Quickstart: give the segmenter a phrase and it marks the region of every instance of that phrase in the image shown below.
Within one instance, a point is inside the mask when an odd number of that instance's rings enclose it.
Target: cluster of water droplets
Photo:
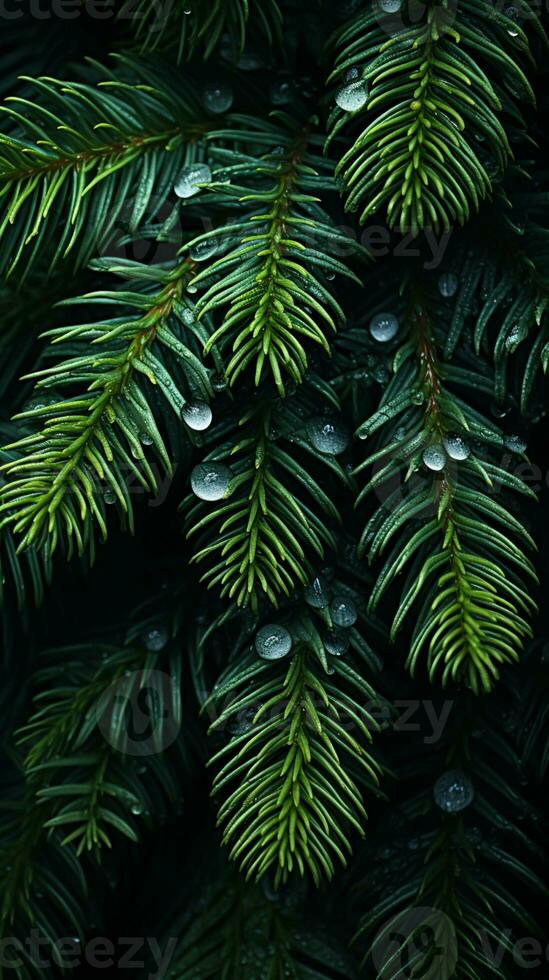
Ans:
[[[515,453],[520,454],[524,453],[527,447],[526,443],[520,436],[516,435],[509,435],[504,438],[504,444],[507,449]]]
[[[210,168],[207,164],[201,163],[195,163],[184,167],[177,178],[174,185],[174,190],[176,195],[183,199],[189,198],[199,193],[203,186],[211,183],[212,177],[212,173]]]
[[[435,802],[439,808],[448,813],[456,813],[462,811],[470,805],[474,797],[474,789],[472,781],[466,773],[458,769],[452,769],[440,776],[435,784],[433,793]]]

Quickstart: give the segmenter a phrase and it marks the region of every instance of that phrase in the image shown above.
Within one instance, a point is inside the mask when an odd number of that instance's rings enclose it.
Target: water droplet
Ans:
[[[267,624],[258,630],[255,639],[255,649],[259,656],[267,660],[275,660],[287,656],[291,649],[293,641],[290,633],[286,628],[277,624]]]
[[[391,14],[397,13],[401,8],[402,0],[379,0],[379,7],[384,13]]]
[[[367,101],[368,91],[366,84],[362,81],[354,81],[345,85],[336,93],[335,100],[338,106],[346,112],[354,112],[364,107]]]
[[[293,97],[293,85],[287,81],[279,81],[272,84],[270,88],[270,97],[273,105],[282,105],[290,103]]]
[[[524,453],[527,447],[527,443],[520,437],[516,435],[509,435],[504,438],[504,443],[506,448],[515,453],[519,454]]]
[[[182,310],[181,314],[181,318],[184,324],[191,327],[195,322],[195,316],[193,311],[187,308]]]
[[[355,604],[352,600],[339,596],[335,596],[330,606],[330,613],[332,621],[336,626],[343,627],[350,627],[356,622],[358,614]]]
[[[104,496],[104,500],[106,504],[113,504],[117,499],[116,495],[114,491],[109,489],[105,491]]]
[[[144,808],[141,803],[137,802],[136,802],[132,804],[131,809],[132,814],[138,816],[142,814],[143,814]]]
[[[143,445],[152,445],[153,443],[153,439],[150,435],[150,434],[146,432],[142,432],[140,435],[140,440]]]
[[[324,581],[318,576],[304,589],[304,598],[306,603],[313,608],[325,608],[328,604],[329,600]]]
[[[509,19],[515,21],[519,20],[519,12],[515,6],[510,6],[503,9],[503,14]],[[514,38],[518,36],[519,32],[515,27],[508,27],[507,30],[508,35]]]
[[[210,426],[213,416],[211,408],[206,402],[198,401],[189,401],[183,406],[182,413],[182,417],[185,423],[194,431],[204,431]]]
[[[219,247],[219,243],[215,237],[214,237],[195,242],[191,247],[189,252],[190,258],[197,262],[205,261],[216,253]]]
[[[499,418],[503,418],[508,415],[510,409],[510,405],[502,405],[497,403],[493,403],[491,407],[491,411],[494,417]]]
[[[196,163],[183,168],[174,186],[174,190],[177,196],[184,199],[196,195],[201,189],[201,185],[206,185],[210,183],[212,178],[210,167],[206,164]]]
[[[441,471],[444,467],[446,463],[446,454],[444,448],[441,444],[432,444],[424,449],[422,456],[423,462],[428,469],[435,471]]]
[[[387,342],[394,338],[398,330],[399,324],[398,318],[394,314],[386,312],[382,312],[377,314],[370,320],[369,327],[370,332],[373,338],[379,342]]]
[[[328,455],[337,455],[341,453],[348,447],[350,440],[349,433],[345,426],[338,420],[314,419],[309,421],[307,428],[307,432],[309,439],[312,444],[318,451]]]
[[[442,297],[449,298],[454,296],[458,288],[459,280],[457,276],[453,273],[444,273],[439,276],[438,283],[438,289]]]
[[[434,798],[437,805],[446,812],[451,813],[459,812],[469,806],[474,797],[474,788],[470,779],[462,770],[454,769],[443,774],[436,782],[434,788]]]
[[[147,631],[143,636],[143,641],[145,648],[151,652],[158,652],[166,646],[169,638],[169,634],[167,629],[162,627],[163,628],[153,628]]]
[[[232,476],[231,470],[224,464],[213,462],[208,462],[196,465],[193,469],[191,475],[191,487],[196,496],[203,500],[210,501],[216,501],[222,499],[227,496],[228,491]]]
[[[422,390],[416,390],[412,395],[411,399],[414,405],[422,405],[425,399],[425,396]]]
[[[468,458],[471,452],[470,448],[463,438],[457,434],[448,434],[443,439],[444,448],[451,459],[460,461]]]
[[[231,87],[221,82],[214,82],[204,87],[202,94],[202,103],[205,109],[210,112],[216,114],[222,113],[229,110],[233,102],[234,95]]]
[[[342,656],[348,651],[350,644],[350,639],[348,634],[334,630],[329,630],[324,634],[323,641],[327,653],[333,656]]]

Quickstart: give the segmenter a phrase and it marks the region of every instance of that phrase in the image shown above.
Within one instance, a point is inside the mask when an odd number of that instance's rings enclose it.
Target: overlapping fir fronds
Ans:
[[[51,270],[72,252],[75,264],[84,264],[97,254],[98,247],[105,249],[120,221],[134,231],[147,213],[149,218],[160,210],[171,192],[177,174],[192,155],[191,142],[202,133],[205,114],[191,88],[179,78],[159,75],[149,66],[126,55],[119,55],[114,71],[92,63],[81,79],[70,83],[47,78],[29,80],[35,96],[19,95],[8,99],[1,109],[16,126],[0,133],[0,200],[3,204],[0,225],[0,271],[10,274],[18,266],[27,272],[37,260],[47,254]]]
[[[505,927],[535,929],[518,898],[538,887],[536,813],[507,774],[523,765],[539,779],[547,770],[543,669],[527,671],[537,691],[527,695],[521,759],[499,730],[498,703],[475,737],[468,723],[470,704],[454,687],[488,693],[504,667],[517,659],[529,632],[536,583],[525,511],[533,496],[513,466],[525,461],[523,439],[486,418],[488,404],[503,418],[512,355],[521,366],[523,410],[530,409],[537,366],[548,360],[545,198],[525,204],[525,246],[516,262],[517,211],[496,227],[490,216],[515,203],[506,186],[489,212],[485,204],[505,170],[510,183],[528,168],[510,167],[510,139],[520,137],[534,98],[525,69],[538,22],[525,0],[502,12],[482,0],[427,3],[418,21],[407,1],[393,16],[368,3],[355,15],[342,3],[330,93],[349,87],[360,108],[319,120],[324,104],[313,85],[292,84],[332,27],[332,4],[302,6],[285,0],[175,0],[164,20],[158,6],[138,2],[132,47],[163,50],[159,61],[125,53],[111,70],[91,62],[75,82],[25,78],[0,118],[0,268],[13,281],[0,289],[0,381],[19,417],[0,455],[0,588],[13,576],[20,605],[42,595],[53,550],[94,554],[95,537],[107,537],[108,507],[133,529],[133,489],[150,493],[176,469],[186,490],[196,461],[224,463],[232,474],[225,499],[185,499],[189,543],[160,527],[159,546],[177,569],[166,584],[185,622],[185,641],[196,698],[211,725],[213,793],[226,850],[240,870],[221,877],[190,925],[187,914],[171,972],[185,980],[353,977],[354,964],[332,956],[282,910],[286,887],[321,885],[341,870],[373,810],[378,833],[361,856],[358,878],[369,972],[398,980],[403,963],[420,976],[465,980],[507,976],[481,945],[486,935],[508,955],[513,941]],[[18,696],[2,715],[3,728],[20,726],[10,749],[18,765],[0,806],[0,919],[4,938],[36,927],[53,943],[68,930],[84,938],[87,906],[82,870],[131,852],[141,827],[170,818],[169,862],[178,834],[193,851],[196,827],[207,824],[207,811],[178,817],[195,728],[181,707],[182,651],[171,630],[158,657],[135,628],[124,645],[80,644],[69,623],[35,674],[36,700],[22,723]],[[394,842],[379,782],[383,767],[369,746],[386,703],[370,683],[380,665],[372,651],[375,609],[388,610],[413,676],[394,655],[383,674],[384,693],[397,698],[426,662],[431,685],[452,685],[457,742],[423,758],[415,733],[394,795],[415,779],[414,792],[395,813],[414,824],[405,859],[389,866],[389,891],[376,893],[377,866]],[[344,230],[339,191],[361,222],[377,212],[394,228],[454,230],[442,301],[419,264],[396,254],[368,277],[354,217]],[[45,321],[33,287],[52,305],[57,279],[91,260],[92,291],[64,303],[83,306],[75,326]],[[152,764],[132,765],[126,707],[152,688],[159,725]],[[458,765],[469,773],[475,793],[470,809],[443,816],[431,801],[435,770]],[[145,228],[147,240],[175,248],[157,265],[98,257],[112,237],[126,245]],[[328,597],[309,587],[322,557],[322,572],[358,609],[358,622],[341,635]],[[202,55],[234,84],[234,114],[205,105]],[[266,659],[255,634],[274,619],[292,645],[280,659]],[[288,12],[288,44],[275,69],[248,44],[282,37],[280,11]],[[210,404],[215,390],[214,425],[196,434],[184,421],[189,400]],[[373,315],[389,308],[401,321],[395,344],[367,329]],[[312,426],[335,419],[346,437],[325,453],[311,436]],[[41,626],[30,644],[9,644],[17,653],[29,676]],[[352,494],[369,473],[358,502],[369,511],[357,554],[363,511],[352,512]],[[204,181],[184,187],[184,166],[199,164]],[[42,320],[53,347],[35,343],[35,324]],[[165,746],[162,719],[182,730]],[[17,977],[41,976],[26,957]],[[174,228],[181,217],[184,244],[176,256]],[[391,614],[390,593],[401,577],[398,610]],[[107,272],[120,276],[120,289],[104,285]],[[374,586],[364,567],[367,554],[378,576]],[[23,363],[24,385],[10,396]],[[195,57],[187,77],[178,63]],[[386,738],[395,757],[398,731]],[[441,941],[450,960],[435,957]]]
[[[443,682],[464,680],[476,692],[490,690],[502,663],[516,659],[530,630],[527,619],[535,605],[531,593],[536,574],[526,553],[535,546],[529,534],[498,496],[505,489],[535,497],[531,489],[501,462],[506,449],[510,461],[525,448],[516,435],[505,440],[500,430],[463,399],[461,392],[492,392],[491,377],[481,374],[481,364],[465,360],[464,366],[442,363],[439,357],[440,329],[429,297],[412,289],[402,345],[395,356],[395,373],[382,398],[380,407],[357,431],[364,440],[379,431],[378,447],[358,466],[357,473],[375,467],[359,500],[375,492],[382,500],[367,525],[359,546],[372,560],[388,550],[369,604],[374,609],[389,586],[403,571],[407,571],[391,633],[394,639],[415,602],[421,603],[407,661],[413,672],[425,654],[430,676],[440,675]]]
[[[138,817],[154,813],[157,820],[166,808],[166,798],[170,798],[170,806],[180,805],[182,789],[177,781],[188,762],[183,743],[174,746],[175,756],[164,750],[173,742],[181,724],[181,665],[174,647],[161,656],[147,651],[142,644],[120,648],[95,645],[49,651],[44,656],[45,665],[35,675],[36,693],[33,713],[17,734],[16,741],[25,750],[24,771],[45,831],[61,830],[61,846],[74,845],[78,857],[83,852],[112,846],[113,830],[136,842]],[[138,755],[134,758],[136,741],[151,739],[149,753],[157,756],[154,770],[148,769]]]
[[[215,140],[242,138],[263,154],[259,158],[214,148],[211,156],[227,165],[224,185],[220,189],[229,219],[224,225],[200,236],[189,244],[190,254],[221,253],[192,281],[195,288],[207,287],[196,303],[199,315],[220,311],[224,320],[209,340],[206,350],[216,343],[231,353],[226,372],[232,386],[249,367],[253,370],[256,386],[265,373],[273,377],[279,393],[284,395],[288,382],[301,383],[308,366],[306,346],[312,342],[329,352],[329,337],[346,318],[328,282],[338,274],[359,282],[355,274],[336,258],[337,247],[343,245],[349,251],[349,240],[333,223],[316,194],[335,190],[331,165],[319,155],[320,138],[311,132],[312,122],[302,127],[286,114],[276,113],[278,124],[237,117],[238,130],[211,134]]]
[[[375,838],[365,846],[364,858],[368,861],[368,876],[358,873],[356,880],[357,904],[368,905],[356,938],[379,976],[397,980],[403,970],[414,970],[415,976],[461,980],[483,980],[487,975],[509,980],[528,965],[529,951],[520,944],[523,936],[540,937],[540,924],[527,910],[528,894],[539,902],[546,890],[538,871],[542,859],[539,810],[525,797],[521,780],[521,766],[513,731],[506,722],[509,714],[478,701],[475,707],[460,697],[453,707],[453,721],[434,762],[432,750],[413,760],[403,761],[402,779],[406,780],[406,768],[414,773],[404,802],[396,808],[391,823],[395,835],[390,853],[377,858]],[[470,782],[471,804],[453,813],[445,813],[433,801],[433,767],[436,775],[455,769]],[[388,874],[403,881],[401,887],[386,889]]]
[[[202,577],[209,587],[218,586],[222,595],[242,606],[250,605],[255,612],[262,596],[276,606],[296,586],[303,587],[313,576],[312,560],[320,560],[327,549],[336,550],[336,541],[331,525],[341,522],[338,510],[322,486],[323,471],[329,470],[343,483],[348,482],[347,474],[338,461],[315,451],[307,436],[307,417],[318,411],[317,399],[322,396],[333,407],[333,396],[318,380],[315,387],[314,379],[301,391],[282,403],[273,397],[251,407],[240,419],[238,426],[223,424],[219,444],[206,458],[230,466],[232,478],[226,499],[216,504],[198,500],[191,494],[185,501],[189,538],[198,535],[199,546],[192,560],[207,561],[212,566]],[[311,457],[325,465],[315,466]]]
[[[223,839],[248,878],[260,879],[272,868],[277,886],[292,874],[311,875],[316,883],[333,876],[337,863],[345,864],[351,851],[350,833],[364,833],[365,814],[361,786],[377,796],[380,767],[367,746],[378,728],[374,713],[381,700],[359,669],[343,657],[327,656],[320,630],[330,628],[329,614],[315,616],[298,606],[288,608],[285,621],[294,639],[290,658],[271,662],[259,659],[255,650],[246,649],[246,637],[236,645],[233,659],[202,706],[204,711],[216,710],[211,730],[227,732],[231,738],[210,760],[217,770],[212,793],[224,797],[217,820],[224,826]],[[362,668],[376,669],[377,661],[357,629],[349,639]]]
[[[549,235],[543,224],[543,215],[549,200],[546,191],[540,190],[514,195],[511,199],[512,211],[500,214],[505,205],[501,198],[474,226],[475,250],[460,241],[451,251],[451,259],[458,273],[458,286],[453,304],[452,315],[444,345],[444,357],[451,358],[460,343],[469,317],[474,314],[473,347],[477,353],[483,352],[494,363],[494,397],[502,417],[509,406],[509,399],[516,395],[523,413],[535,418],[539,407],[539,398],[532,397],[536,379],[541,369],[546,373],[549,362]]]
[[[391,226],[416,230],[423,227],[445,228],[464,223],[490,192],[493,179],[505,171],[511,150],[500,112],[509,111],[520,124],[519,102],[533,102],[533,91],[521,66],[530,54],[527,36],[521,22],[526,21],[531,28],[540,27],[530,4],[522,0],[507,10],[475,0],[425,4],[420,21],[407,0],[394,15],[386,15],[377,3],[370,5],[336,35],[337,65],[330,79],[341,87],[351,84],[358,88],[356,122],[364,127],[349,150],[342,157],[337,168],[348,190],[347,209],[361,209],[361,221],[383,208]],[[334,134],[347,123],[348,113],[336,108],[331,121]],[[367,103],[360,94],[367,87]]]
[[[243,882],[240,876],[224,869],[217,872],[215,883],[204,886],[204,875],[200,876],[201,892],[199,902],[204,904],[204,911],[191,917],[187,914],[174,924],[172,932],[177,928],[183,935],[171,963],[171,972],[176,980],[232,980],[237,977],[250,980],[259,976],[277,980],[290,977],[296,980],[353,980],[358,976],[354,958],[328,929],[318,929],[318,919],[308,912],[303,896],[276,893],[267,880],[260,886]]]
[[[144,492],[156,492],[159,473],[153,470],[150,454],[167,475],[173,466],[159,422],[162,410],[153,393],[157,390],[176,417],[194,391],[207,400],[212,392],[209,376],[200,359],[206,328],[197,326],[191,305],[183,292],[193,264],[185,260],[171,271],[122,260],[102,260],[99,267],[111,270],[133,285],[133,290],[102,291],[70,301],[93,308],[98,305],[121,310],[118,316],[51,330],[55,343],[63,343],[68,354],[61,362],[33,374],[45,401],[20,414],[27,424],[41,426],[8,447],[13,456],[5,467],[9,480],[0,493],[3,522],[14,526],[23,548],[36,541],[50,555],[59,543],[80,552],[93,545],[95,527],[106,537],[106,506],[113,502],[132,527],[132,486]]]
[[[145,51],[173,49],[178,63],[190,58],[200,50],[205,58],[210,58],[220,42],[226,42],[222,52],[227,57],[242,55],[250,28],[259,30],[269,44],[280,37],[282,19],[277,0],[174,0],[166,6],[152,4],[146,0],[130,1],[122,5],[118,16],[120,21],[128,21],[132,27],[136,38]]]

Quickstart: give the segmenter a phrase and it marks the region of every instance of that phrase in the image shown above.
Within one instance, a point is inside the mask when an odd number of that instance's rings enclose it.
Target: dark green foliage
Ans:
[[[504,7],[485,0],[176,0],[137,0],[100,19],[87,3],[73,18],[0,17],[0,589],[0,980],[41,980],[90,972],[88,941],[110,936],[110,971],[129,964],[131,977],[173,976],[177,980],[487,980],[519,980],[528,964],[520,941],[543,936],[543,784],[549,768],[546,579],[548,297],[546,11],[525,0]],[[115,937],[148,936],[132,965]],[[27,939],[42,936],[50,963],[41,965]],[[69,935],[81,962],[66,961],[57,944]]]

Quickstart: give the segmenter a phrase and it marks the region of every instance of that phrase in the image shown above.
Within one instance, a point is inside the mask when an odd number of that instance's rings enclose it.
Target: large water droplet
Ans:
[[[283,626],[276,624],[267,624],[259,629],[255,638],[255,649],[259,656],[267,660],[273,660],[280,659],[288,655],[292,647],[292,638],[290,632]]]
[[[360,80],[358,81],[353,81],[345,85],[336,93],[335,100],[338,106],[345,111],[352,112],[359,110],[367,103],[368,91],[366,84]]]
[[[458,288],[459,280],[457,276],[453,273],[442,273],[438,280],[438,288],[441,295],[446,298],[454,296]]]
[[[190,258],[197,262],[205,261],[216,253],[219,247],[219,241],[214,237],[195,242],[191,247],[189,251]]]
[[[304,590],[304,598],[307,604],[313,608],[324,608],[328,605],[329,599],[325,584],[321,578],[317,576],[313,580]]]
[[[106,504],[111,504],[115,503],[116,499],[117,499],[116,494],[113,490],[109,489],[104,492],[104,500]]]
[[[136,802],[131,805],[131,810],[132,814],[138,816],[144,813],[144,809],[143,805],[139,802]]]
[[[434,788],[434,798],[437,805],[446,812],[451,813],[459,812],[469,806],[474,797],[474,787],[469,777],[462,770],[454,769],[443,774],[436,782]]]
[[[231,481],[232,475],[231,470],[224,464],[212,462],[208,462],[196,465],[193,469],[191,475],[191,487],[196,496],[203,500],[210,501],[216,501],[222,499],[226,496]]]
[[[197,163],[184,167],[176,181],[174,186],[174,190],[177,196],[184,199],[196,195],[201,189],[201,185],[206,185],[210,183],[212,178],[210,167],[205,164]]]
[[[509,435],[504,438],[504,443],[506,448],[515,453],[519,454],[524,453],[527,447],[527,443],[518,435]]]
[[[318,451],[328,455],[337,455],[341,453],[348,447],[350,440],[349,432],[346,428],[339,420],[314,419],[309,421],[307,428],[307,432],[309,439],[312,444]]]
[[[389,14],[393,14],[398,12],[401,8],[402,0],[378,0],[380,9],[385,13]]]
[[[358,614],[356,607],[353,601],[341,596],[335,596],[330,606],[330,613],[332,621],[336,626],[349,628],[356,622]]]
[[[140,435],[140,440],[142,444],[147,446],[153,444],[153,439],[151,435],[147,432],[141,432]]]
[[[398,318],[394,314],[387,312],[381,312],[372,317],[369,324],[369,329],[373,338],[379,342],[388,342],[395,336],[398,330],[399,324]]]
[[[143,636],[143,643],[146,649],[152,652],[157,652],[163,649],[166,645],[169,638],[169,634],[167,629],[162,627],[157,627],[146,631]]]
[[[213,82],[204,87],[202,94],[202,103],[205,109],[210,112],[216,114],[222,113],[228,111],[232,105],[234,96],[231,87],[221,82]]]
[[[424,463],[427,468],[433,471],[441,471],[445,466],[447,457],[443,445],[436,443],[425,448],[422,454],[422,458]]]
[[[460,461],[468,458],[471,452],[470,448],[463,438],[457,434],[449,434],[443,438],[444,448],[451,459]]]
[[[334,630],[329,630],[324,634],[323,641],[327,653],[333,656],[342,656],[349,650],[350,640],[348,634]]]
[[[184,421],[193,431],[204,431],[210,426],[213,416],[211,408],[206,402],[200,401],[191,401],[184,404],[181,415]]]

